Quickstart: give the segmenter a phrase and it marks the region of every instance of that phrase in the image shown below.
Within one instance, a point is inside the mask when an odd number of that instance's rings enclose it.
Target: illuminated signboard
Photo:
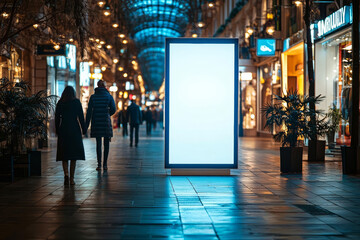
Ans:
[[[238,107],[238,79],[239,75],[238,64],[238,39],[204,38],[167,38],[166,43],[165,112],[165,168],[204,168],[220,168],[224,169],[237,168],[237,153],[238,147],[237,143]]]
[[[80,77],[80,81],[79,85],[82,86],[90,86],[90,67],[88,62],[80,62]]]
[[[66,58],[68,59],[69,63],[69,67],[71,71],[76,71],[76,47],[75,45],[67,44],[66,45]]]
[[[257,56],[262,57],[275,56],[276,44],[276,40],[274,39],[257,39],[257,50],[256,52]]]
[[[352,23],[352,7],[350,6],[345,6],[328,16],[323,20],[320,20],[317,24],[317,33],[316,38],[319,38],[329,34],[335,31],[336,30],[341,28]]]

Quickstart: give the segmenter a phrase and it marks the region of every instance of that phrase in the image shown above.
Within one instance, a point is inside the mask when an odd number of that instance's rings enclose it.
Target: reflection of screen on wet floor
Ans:
[[[182,165],[209,165],[213,167],[225,165],[234,167],[235,155],[237,155],[237,138],[236,133],[237,113],[235,99],[237,95],[235,80],[235,73],[237,69],[235,60],[236,48],[234,43],[174,43],[170,42],[167,46],[168,61],[167,76],[168,97],[167,133],[167,167],[174,167]]]

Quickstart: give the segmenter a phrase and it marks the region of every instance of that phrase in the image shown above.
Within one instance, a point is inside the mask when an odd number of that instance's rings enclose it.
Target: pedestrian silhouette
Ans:
[[[130,127],[130,147],[134,146],[133,145],[133,135],[135,129],[135,147],[139,146],[138,145],[139,137],[139,125],[140,125],[142,121],[142,117],[141,113],[140,108],[135,102],[135,100],[134,99],[129,107],[128,106],[127,113],[127,119],[129,123]]]
[[[119,126],[119,129],[122,124],[123,132],[123,137],[126,137],[128,134],[128,123],[126,115],[127,109],[125,106],[124,109],[119,112],[118,117],[118,128]]]
[[[145,115],[144,118],[146,122],[146,132],[147,136],[151,135],[152,121],[153,121],[152,116],[152,112],[148,106],[144,114]]]
[[[68,85],[64,90],[60,99],[56,106],[55,115],[55,125],[56,133],[58,137],[56,161],[62,161],[62,163],[64,174],[64,186],[69,184],[74,185],[74,177],[76,165],[76,160],[85,160],[84,145],[83,147],[82,134],[86,134],[86,128],[82,106],[80,102],[76,97],[74,88]],[[70,182],[69,178],[68,161],[71,160],[70,169]]]
[[[86,127],[88,128],[91,121],[91,127],[90,138],[96,138],[96,147],[98,166],[95,170],[101,170],[102,143],[102,138],[103,140],[104,150],[103,169],[107,171],[107,162],[109,151],[109,146],[112,136],[113,138],[112,124],[110,116],[112,116],[116,111],[114,99],[113,98],[105,87],[105,82],[101,80],[97,82],[97,88],[95,89],[95,93],[91,96],[89,101],[88,108],[86,116]]]

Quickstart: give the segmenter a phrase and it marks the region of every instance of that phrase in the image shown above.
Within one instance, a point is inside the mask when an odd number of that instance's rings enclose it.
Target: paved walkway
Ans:
[[[360,177],[341,175],[341,164],[337,161],[328,161],[324,164],[309,164],[305,161],[303,175],[279,175],[279,148],[270,139],[254,138],[241,138],[239,144],[239,169],[232,172],[232,176],[199,177],[169,176],[163,166],[163,142],[162,133],[159,129],[152,137],[141,137],[139,148],[129,148],[127,139],[117,135],[111,143],[109,171],[105,173],[96,171],[96,157],[93,139],[84,139],[87,160],[79,162],[77,169],[76,187],[63,187],[63,177],[61,164],[55,162],[55,150],[43,154],[43,176],[19,180],[12,184],[0,184],[0,239],[262,239],[360,239]]]

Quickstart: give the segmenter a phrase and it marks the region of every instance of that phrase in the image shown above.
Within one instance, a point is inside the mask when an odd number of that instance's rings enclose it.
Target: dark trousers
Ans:
[[[102,137],[97,137],[96,140],[96,149],[97,155],[98,167],[101,167],[101,163],[102,149]],[[103,138],[104,150],[104,157],[103,166],[107,167],[107,162],[109,151],[109,145],[110,139],[109,137],[105,137]]]
[[[157,121],[155,120],[152,121],[153,127],[154,131],[155,130],[157,125]]]
[[[139,124],[133,124],[135,125],[130,125],[130,144],[132,147],[133,141],[133,134],[135,128],[135,145],[137,145],[139,140]]]
[[[151,135],[152,122],[151,121],[147,121],[146,124],[146,133],[147,135]]]
[[[127,125],[129,124],[125,123],[127,124],[123,124],[123,136],[125,136],[123,137],[128,136],[128,126]]]

